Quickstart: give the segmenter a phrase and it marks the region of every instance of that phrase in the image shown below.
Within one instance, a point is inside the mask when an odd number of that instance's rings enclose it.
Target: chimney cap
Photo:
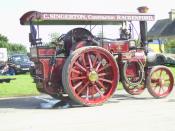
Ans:
[[[139,12],[140,13],[147,13],[149,9],[147,6],[140,6],[142,7],[138,7],[137,9]]]

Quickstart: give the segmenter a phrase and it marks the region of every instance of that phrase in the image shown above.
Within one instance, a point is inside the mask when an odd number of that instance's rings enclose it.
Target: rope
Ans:
[[[137,86],[138,85],[143,81],[144,77],[144,64],[143,66],[142,62],[138,61],[139,62],[135,62],[139,67],[139,72],[140,70],[139,75],[139,79],[135,82],[132,81],[128,79],[126,72],[127,69],[129,64],[133,62],[131,61],[132,62],[128,61],[124,63],[123,72],[123,77],[126,82],[127,83],[133,86]]]

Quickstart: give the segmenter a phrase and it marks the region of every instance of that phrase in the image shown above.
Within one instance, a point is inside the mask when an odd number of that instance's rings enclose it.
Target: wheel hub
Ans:
[[[91,71],[88,76],[89,80],[92,82],[98,81],[98,73],[95,71]]]

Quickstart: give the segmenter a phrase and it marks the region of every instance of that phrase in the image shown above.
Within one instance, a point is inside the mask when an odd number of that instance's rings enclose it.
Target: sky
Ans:
[[[36,11],[47,12],[51,12],[82,13],[126,13],[133,12],[131,13],[137,12],[137,7],[141,6],[145,6],[149,7],[149,12],[155,14],[156,16],[156,20],[160,19],[169,18],[168,13],[171,9],[175,9],[175,5],[174,5],[170,2],[163,0],[109,0],[56,0],[0,0],[1,1],[0,8],[0,34],[2,34],[8,37],[9,41],[15,43],[20,43],[26,45],[28,48],[29,44],[28,39],[29,27],[27,26],[21,26],[19,20],[22,15],[27,12],[32,10]],[[46,29],[39,28],[42,30],[40,32],[44,31],[43,36],[45,40],[50,33],[54,32],[65,33],[71,29],[73,27],[57,26],[58,27],[52,26],[48,26],[44,28]],[[150,29],[155,22],[156,21],[152,22],[148,22],[148,29]]]

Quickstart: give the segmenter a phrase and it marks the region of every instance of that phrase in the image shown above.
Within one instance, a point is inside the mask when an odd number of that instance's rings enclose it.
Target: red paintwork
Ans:
[[[34,59],[32,58],[43,57],[51,57],[55,55],[56,51],[56,49],[54,48],[41,46],[39,47],[31,47],[30,50],[31,58]]]
[[[40,65],[37,69],[36,67],[36,75],[40,76],[42,77],[41,84],[42,82],[42,87],[39,88],[43,88],[45,92],[49,94],[53,94],[57,93],[62,90],[62,86],[60,74],[62,73],[62,69],[65,59],[66,58],[57,58],[56,61],[56,65],[52,67],[50,64],[50,59],[48,58],[41,58],[40,57],[38,65],[39,64]],[[51,77],[50,78],[51,73],[51,69],[53,69],[52,73],[53,73]],[[48,84],[48,82],[51,82],[51,85]]]
[[[129,45],[127,40],[126,42],[124,41],[125,42],[120,41],[116,42],[118,41],[114,42],[108,43],[104,43],[103,47],[112,53],[124,53],[129,51]]]
[[[41,48],[38,50],[38,55],[41,56],[50,56],[55,55],[55,52],[56,50],[52,48],[51,49],[47,49]]]
[[[135,63],[141,62],[143,65],[143,67],[146,63],[146,59],[145,54],[143,50],[139,50],[135,51],[137,50],[133,50],[128,53],[129,55],[124,56],[126,57],[121,56],[122,58],[122,60],[126,60],[130,62],[137,62]],[[130,65],[127,69],[126,75],[133,77],[136,77],[137,76],[137,72],[139,67],[135,66],[137,65],[131,64],[133,65]],[[126,56],[130,56],[128,58],[128,60]]]
[[[130,77],[137,77],[137,74],[138,68],[136,64],[132,64],[130,65],[129,65],[126,71],[126,75]]]
[[[63,57],[57,57],[56,60],[56,64],[53,66],[51,66],[50,61],[51,57],[55,55],[55,51],[57,51],[53,48],[48,48],[40,47],[36,48],[37,56],[38,57],[32,58],[30,59],[35,63],[36,76],[38,76],[42,78],[43,79],[39,79],[39,88],[41,88],[43,92],[50,94],[60,93],[58,92],[62,91],[62,84],[60,75],[62,72],[62,68],[64,64],[65,60],[65,58]],[[51,84],[50,86],[48,83],[49,81]],[[53,74],[52,75],[52,76],[49,75]]]
[[[62,86],[60,74],[62,73],[62,68],[64,64],[65,60],[65,58],[56,58],[56,65],[52,67],[50,64],[50,59],[48,58],[41,58],[40,57],[38,65],[39,64],[40,65],[36,70],[36,75],[37,75],[41,76],[43,80],[40,81],[42,81],[41,84],[42,82],[42,87],[39,88],[43,88],[46,93],[51,94],[60,93],[58,92],[62,90]],[[52,73],[53,73],[51,77],[50,78],[51,73],[51,69],[53,70]],[[51,85],[48,84],[48,82],[51,82]]]

